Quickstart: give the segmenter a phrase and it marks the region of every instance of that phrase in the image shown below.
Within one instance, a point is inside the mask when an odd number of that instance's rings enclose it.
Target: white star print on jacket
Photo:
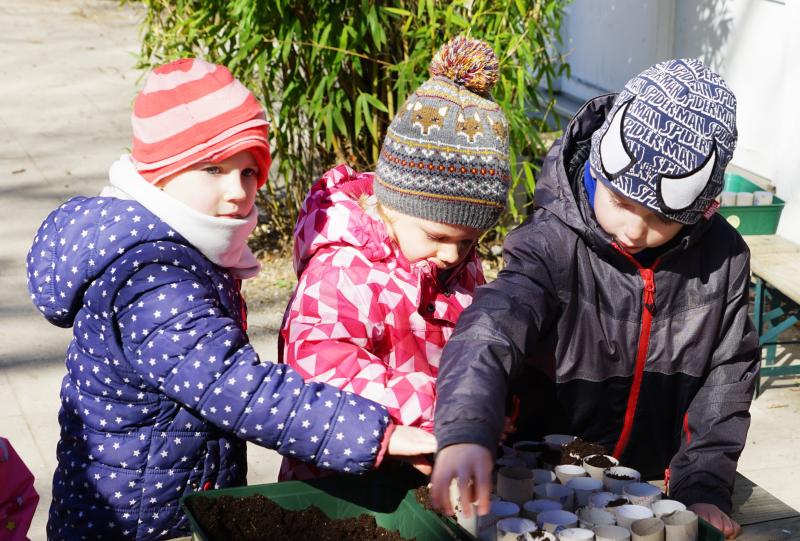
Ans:
[[[41,225],[27,259],[29,288],[33,302],[52,324],[73,328],[73,339],[68,347],[59,418],[61,431],[48,528],[48,539],[163,539],[187,534],[188,523],[179,506],[179,498],[193,491],[244,484],[246,473],[245,439],[326,468],[358,474],[374,467],[388,422],[387,410],[368,400],[321,383],[306,383],[290,366],[262,363],[245,336],[245,308],[236,278],[212,263],[170,227],[134,200],[76,197],[55,210]]]

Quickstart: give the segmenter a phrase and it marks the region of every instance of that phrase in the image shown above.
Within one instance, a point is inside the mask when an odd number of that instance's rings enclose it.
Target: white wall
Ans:
[[[747,0],[576,0],[569,8],[564,27],[564,50],[569,53],[573,79],[561,81],[561,90],[582,100],[606,91],[618,91],[629,78],[653,63],[673,57],[699,57],[722,75],[734,91],[738,101],[737,119],[740,139],[732,163],[769,179],[774,184],[780,197],[787,201],[777,233],[800,243],[800,36],[800,1]]]
[[[653,63],[655,59],[668,59],[672,53],[674,0],[576,0],[566,7],[567,16],[563,26],[564,51],[571,68],[571,77],[562,79],[561,90],[582,100],[607,92],[617,92],[632,76]]]

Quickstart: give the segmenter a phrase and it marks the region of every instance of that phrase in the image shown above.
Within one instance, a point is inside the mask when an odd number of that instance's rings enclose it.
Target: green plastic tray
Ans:
[[[772,234],[776,232],[781,213],[785,204],[783,200],[774,195],[772,205],[754,206],[724,206],[719,208],[718,212],[743,235],[763,235]],[[724,190],[734,192],[754,192],[762,189],[739,174],[726,173],[725,178]]]
[[[443,520],[439,515],[422,507],[416,500],[410,483],[377,474],[362,476],[327,477],[306,482],[294,481],[249,486],[193,493],[184,497],[181,502],[187,515],[196,540],[209,541],[186,503],[196,498],[216,498],[222,496],[242,497],[260,494],[270,499],[282,507],[293,510],[304,509],[313,505],[317,507],[330,518],[347,518],[366,514],[374,516],[378,525],[388,530],[397,531],[403,537],[420,541],[457,540],[475,540],[455,523]]]
[[[699,541],[725,541],[725,537],[723,533],[701,518],[699,521],[699,526],[698,533]]]
[[[362,476],[345,476],[329,477],[305,482],[295,481],[256,485],[194,493],[184,497],[181,502],[189,520],[195,539],[202,541],[210,541],[185,503],[195,498],[216,498],[222,496],[245,497],[260,493],[286,509],[299,510],[315,505],[330,518],[348,518],[366,514],[374,516],[378,525],[388,530],[399,532],[401,536],[420,541],[460,540],[472,541],[476,539],[453,520],[424,509],[417,501],[412,490],[420,484],[415,476],[405,480],[375,473]],[[698,541],[725,541],[724,534],[700,518]]]

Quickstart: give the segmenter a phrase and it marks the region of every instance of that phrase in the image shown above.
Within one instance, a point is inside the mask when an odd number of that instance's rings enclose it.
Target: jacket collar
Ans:
[[[181,203],[147,181],[136,171],[129,155],[124,155],[111,166],[109,174],[110,183],[115,190],[104,190],[101,195],[135,200],[173,228],[212,262],[229,270],[236,278],[245,279],[255,276],[260,270],[260,264],[248,246],[247,239],[257,223],[257,210],[255,206],[245,219],[225,219],[204,215]]]

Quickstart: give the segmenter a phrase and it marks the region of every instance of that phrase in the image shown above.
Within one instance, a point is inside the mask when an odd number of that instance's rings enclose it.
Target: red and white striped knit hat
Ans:
[[[131,154],[137,170],[143,177],[153,184],[194,164],[205,161],[218,162],[244,150],[251,151],[259,166],[259,187],[265,183],[271,159],[268,140],[268,126],[263,109],[252,93],[233,76],[226,67],[187,57],[156,68],[148,76],[143,89],[136,99],[132,116],[133,141]]]

